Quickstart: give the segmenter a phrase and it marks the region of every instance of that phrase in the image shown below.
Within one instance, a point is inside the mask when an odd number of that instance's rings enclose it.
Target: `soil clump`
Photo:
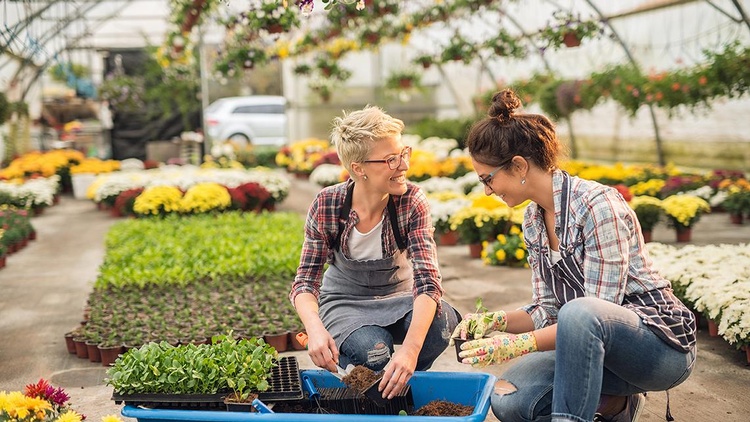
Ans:
[[[412,414],[415,416],[467,416],[472,414],[474,407],[472,406],[461,405],[453,402],[439,400],[435,400],[428,403],[417,410]]]

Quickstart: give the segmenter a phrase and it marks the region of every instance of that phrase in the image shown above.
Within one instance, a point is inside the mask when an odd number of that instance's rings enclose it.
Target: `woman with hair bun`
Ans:
[[[427,370],[448,345],[459,316],[453,307],[441,299],[443,294],[428,200],[420,187],[406,180],[412,149],[402,143],[403,122],[390,116],[378,107],[368,106],[334,119],[332,139],[342,164],[351,176],[348,181],[322,189],[312,203],[307,214],[304,241],[299,266],[290,293],[290,298],[309,336],[308,353],[315,365],[336,373],[337,366],[362,365],[376,371],[385,369],[379,387],[384,398],[392,398],[401,391],[415,370]],[[402,344],[397,351],[394,344]]]
[[[462,345],[460,355],[464,363],[477,367],[500,363],[522,356],[503,373],[491,400],[494,414],[503,422],[526,421],[636,421],[644,403],[644,392],[667,390],[685,381],[693,369],[696,357],[695,316],[674,295],[669,281],[659,275],[647,253],[636,215],[616,189],[570,175],[557,167],[561,148],[552,123],[542,115],[519,113],[520,101],[513,91],[505,90],[494,95],[488,116],[471,127],[466,142],[472,162],[487,195],[495,194],[512,207],[530,200],[524,216],[523,232],[532,274],[532,301],[519,309],[466,315],[453,333],[453,338],[471,339]],[[667,400],[667,419],[671,418]]]

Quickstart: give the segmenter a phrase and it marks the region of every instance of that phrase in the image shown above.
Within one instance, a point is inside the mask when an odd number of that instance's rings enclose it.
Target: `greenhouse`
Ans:
[[[0,0],[0,332],[8,340],[0,346],[0,420],[98,422],[274,419],[288,421],[383,420],[437,416],[466,421],[559,420],[746,420],[750,407],[744,395],[750,382],[750,5],[747,0],[436,0],[78,0]],[[372,371],[388,401],[367,389],[353,391],[354,368]],[[640,334],[608,326],[604,303],[632,319]],[[366,331],[386,342],[366,351],[352,346]],[[597,324],[583,354],[577,343],[589,330],[577,312],[593,317]],[[565,369],[597,359],[602,362],[577,372]],[[229,405],[250,405],[238,414]]]

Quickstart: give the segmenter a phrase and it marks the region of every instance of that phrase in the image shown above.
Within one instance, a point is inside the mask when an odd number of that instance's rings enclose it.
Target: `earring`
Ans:
[[[522,184],[520,185],[524,185],[526,181],[525,177],[524,179],[523,177],[520,183]]]
[[[363,175],[363,180],[366,180],[364,181],[368,180],[368,179],[367,175]]]

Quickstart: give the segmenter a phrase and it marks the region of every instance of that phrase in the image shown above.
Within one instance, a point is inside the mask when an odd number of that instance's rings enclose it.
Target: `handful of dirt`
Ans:
[[[341,381],[350,388],[362,393],[380,377],[376,372],[364,366],[359,365],[354,367],[348,374],[342,377]]]

